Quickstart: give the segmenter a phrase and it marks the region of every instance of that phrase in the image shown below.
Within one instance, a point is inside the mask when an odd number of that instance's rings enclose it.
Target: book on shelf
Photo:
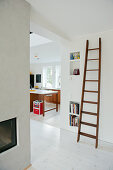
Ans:
[[[79,116],[79,104],[77,103],[70,103],[70,113],[74,114],[78,114]]]
[[[75,126],[77,126],[78,128],[79,122],[79,118],[78,116],[75,120]]]
[[[69,121],[70,119],[69,124],[71,126],[77,126],[78,128],[79,122],[79,117],[74,115],[69,115]]]

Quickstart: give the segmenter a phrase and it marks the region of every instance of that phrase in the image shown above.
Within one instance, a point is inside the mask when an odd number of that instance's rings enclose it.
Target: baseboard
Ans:
[[[24,169],[24,170],[28,170],[28,168],[29,168],[33,165],[31,164]]]

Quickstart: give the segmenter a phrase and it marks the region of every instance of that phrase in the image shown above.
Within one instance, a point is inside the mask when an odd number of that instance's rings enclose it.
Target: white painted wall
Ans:
[[[0,121],[3,121],[15,117],[17,118],[17,126],[18,134],[17,132],[18,141],[18,145],[11,149],[7,151],[0,154],[0,170],[22,170],[30,164],[30,133],[29,110],[30,107],[29,104],[30,103],[29,98],[29,64],[30,66],[29,59],[29,41],[30,13],[30,9],[28,3],[23,0],[0,0],[0,80],[1,78],[0,85]]]
[[[102,39],[102,59],[101,80],[101,97],[100,102],[101,100],[100,107],[100,116],[99,135],[99,139],[108,142],[113,143],[113,136],[112,132],[113,126],[113,111],[112,106],[113,100],[112,95],[113,97],[113,88],[112,90],[113,84],[113,75],[112,77],[113,69],[113,29],[112,31],[108,31],[100,33],[90,35],[86,35],[77,39],[66,48],[64,49],[64,53],[62,57],[62,83],[61,110],[61,128],[62,128],[78,133],[77,128],[69,127],[69,100],[77,102],[79,102],[80,104],[82,87],[83,71],[84,68],[85,50],[86,41],[88,38],[89,42],[89,48],[92,47],[90,48],[98,47],[98,38],[101,37]],[[71,79],[69,74],[70,70],[69,65],[69,53],[75,51],[80,51],[80,58],[81,56],[80,63],[80,69],[81,75],[73,78]],[[90,133],[96,133],[90,128],[84,128],[82,129]],[[91,56],[96,58],[99,55],[93,51]],[[87,96],[87,100],[89,97],[89,99],[96,100],[96,98],[91,96]],[[90,117],[88,119],[89,121],[93,122],[97,121]],[[96,78],[95,75],[88,75],[90,79],[91,78]],[[95,108],[90,108],[90,106],[87,108],[95,110]],[[89,89],[93,88],[91,87],[93,86],[89,85]],[[96,85],[94,85],[94,88],[96,88]]]
[[[42,63],[36,64],[38,63],[34,64],[30,64],[30,73],[31,71],[33,75],[34,73],[34,86],[39,86],[39,88],[42,88],[43,86],[43,67],[48,66],[52,66],[61,65],[61,62],[53,62],[49,63]],[[36,83],[36,74],[41,74],[41,83]]]

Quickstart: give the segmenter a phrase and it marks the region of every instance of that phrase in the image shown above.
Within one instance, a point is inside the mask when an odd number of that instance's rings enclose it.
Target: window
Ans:
[[[50,88],[60,88],[61,86],[61,69],[60,65],[56,65],[54,66],[47,66],[43,67],[43,87]]]

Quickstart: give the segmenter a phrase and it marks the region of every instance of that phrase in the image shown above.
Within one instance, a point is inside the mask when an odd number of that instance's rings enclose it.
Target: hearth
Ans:
[[[0,122],[0,153],[5,151],[17,145],[17,135],[16,122],[16,118],[12,118],[14,119],[10,119],[5,121]]]

